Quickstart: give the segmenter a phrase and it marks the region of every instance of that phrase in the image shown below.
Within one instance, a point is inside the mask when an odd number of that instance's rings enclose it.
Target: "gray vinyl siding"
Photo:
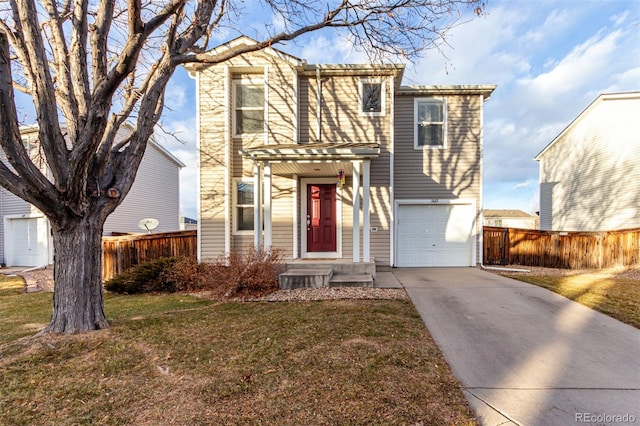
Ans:
[[[370,228],[377,228],[377,232],[370,232],[370,252],[375,261],[376,265],[390,266],[390,243],[392,222],[391,218],[392,204],[391,206],[390,154],[389,143],[385,142],[381,147],[381,152],[379,158],[371,161],[370,176]],[[389,125],[387,130],[386,135],[390,134]]]
[[[540,230],[552,230],[553,225],[552,222],[552,207],[553,191],[554,183],[546,182],[542,182],[540,185]]]
[[[5,252],[5,235],[4,222],[6,216],[19,215],[29,215],[37,211],[37,210],[28,203],[15,195],[7,191],[3,188],[0,188],[0,264],[6,263]]]
[[[34,214],[42,215],[39,210],[17,196],[1,187],[0,190],[0,264],[6,263],[5,250],[5,216],[23,215],[28,216]],[[31,152],[35,163],[44,169],[44,164],[42,160],[42,156],[36,149],[32,149]],[[0,160],[8,165],[8,161],[3,150],[0,147]],[[31,140],[36,140],[36,133],[30,133],[27,135],[22,136]]]
[[[104,227],[104,235],[110,235],[114,232],[131,233],[145,232],[138,227],[139,220],[146,218],[155,218],[159,220],[159,225],[153,232],[163,232],[176,231],[180,230],[179,219],[179,167],[174,160],[170,158],[157,147],[149,142],[139,168],[134,183],[121,205],[108,217]]]
[[[480,240],[481,224],[479,220],[482,208],[480,198],[482,181],[481,172],[481,127],[482,95],[455,95],[439,96],[440,99],[446,98],[447,112],[447,149],[414,149],[414,98],[428,98],[428,95],[398,95],[395,100],[394,195],[395,200],[410,199],[456,199],[463,198],[476,200],[476,246],[477,262],[481,260]]]
[[[640,130],[640,93],[633,96],[606,96],[594,102],[541,156],[541,228],[562,231],[602,231],[640,227]]]
[[[180,230],[179,219],[179,165],[159,148],[149,142],[137,173],[135,181],[122,204],[108,217],[103,230],[103,235],[109,235],[113,232],[134,233],[144,232],[137,226],[140,219],[153,217],[159,220],[159,226],[155,232]],[[4,217],[10,215],[25,215],[42,214],[38,209],[0,187],[0,263],[5,263],[4,246]],[[34,145],[30,155],[41,169],[47,170],[42,155]],[[125,127],[118,131],[117,138],[124,138],[128,132]],[[37,132],[32,131],[23,136],[32,140],[36,140]],[[0,149],[0,160],[5,161],[4,153]]]

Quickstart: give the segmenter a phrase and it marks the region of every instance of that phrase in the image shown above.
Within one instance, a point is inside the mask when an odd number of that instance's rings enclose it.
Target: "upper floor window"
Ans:
[[[379,116],[384,115],[385,107],[384,87],[381,79],[361,79],[359,87],[360,98],[359,103],[360,108],[359,112],[363,115]]]
[[[418,98],[414,100],[414,149],[433,148],[447,148],[446,134],[447,120],[447,107],[446,100],[430,98]]]
[[[264,132],[265,98],[264,82],[260,81],[242,79],[244,80],[234,80],[233,89],[234,87],[234,135],[257,134]]]

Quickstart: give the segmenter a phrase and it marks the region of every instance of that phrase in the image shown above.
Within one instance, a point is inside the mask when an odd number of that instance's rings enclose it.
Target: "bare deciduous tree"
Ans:
[[[400,55],[409,59],[424,49],[438,46],[446,30],[456,23],[461,8],[468,7],[480,15],[485,5],[478,0],[264,0],[256,4],[268,14],[260,42],[215,56],[205,52],[210,38],[244,18],[243,2],[231,0],[100,0],[1,0],[0,5],[0,145],[6,157],[0,164],[0,185],[40,209],[50,221],[53,235],[55,288],[52,319],[44,332],[75,333],[109,327],[103,309],[101,278],[101,237],[105,220],[122,201],[131,187],[148,141],[162,113],[164,90],[178,65],[195,62],[217,63],[238,55],[290,40],[319,29],[335,27],[349,33],[355,46],[373,55]],[[15,97],[17,90],[31,98],[35,110],[40,148],[48,167],[44,171],[34,163],[22,141]],[[133,131],[122,141],[115,134],[126,121],[132,123]],[[275,33],[268,24],[277,21],[282,31]]]

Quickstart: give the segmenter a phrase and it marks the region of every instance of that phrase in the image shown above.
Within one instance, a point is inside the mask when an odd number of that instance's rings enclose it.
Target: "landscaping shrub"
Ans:
[[[244,295],[249,296],[256,296],[268,294],[279,289],[278,276],[284,269],[283,259],[285,251],[275,248],[267,250],[251,246],[242,254],[232,254],[216,259],[206,271],[208,277],[207,281],[225,291],[223,296],[227,297]]]
[[[234,253],[221,256],[209,262],[198,263],[194,258],[164,258],[138,265],[106,282],[104,287],[110,292],[132,294],[154,292],[169,292],[184,291],[189,292],[208,291],[214,296],[225,298],[243,296],[259,296],[271,293],[278,289],[278,276],[284,269],[284,251],[276,248],[266,250],[250,246],[241,254]]]
[[[206,264],[199,264],[195,258],[180,258],[171,268],[163,272],[163,277],[166,281],[175,283],[176,289],[178,291],[185,291],[190,292],[203,290],[205,286],[203,279],[204,274],[203,272],[206,267]]]
[[[172,269],[166,272],[168,281],[175,282],[179,290],[190,291],[207,291],[216,296],[224,298],[240,296],[258,296],[268,294],[278,289],[278,276],[284,269],[283,259],[285,251],[275,248],[267,250],[250,246],[242,254],[234,253],[221,256],[211,261],[198,264],[194,259],[182,259],[175,264]]]
[[[105,282],[104,286],[106,290],[117,293],[135,294],[139,293],[158,292],[174,292],[180,290],[174,276],[168,273],[180,259],[172,257],[170,258],[162,258],[138,265],[124,272]]]

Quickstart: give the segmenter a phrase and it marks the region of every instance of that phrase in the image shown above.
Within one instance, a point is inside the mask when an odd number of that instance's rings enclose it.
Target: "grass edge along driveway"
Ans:
[[[545,270],[541,268],[534,268],[531,273],[515,273],[500,272],[501,275],[545,288],[632,326],[640,329],[640,268],[629,268],[625,269],[615,268],[599,270],[580,271],[562,270]]]

